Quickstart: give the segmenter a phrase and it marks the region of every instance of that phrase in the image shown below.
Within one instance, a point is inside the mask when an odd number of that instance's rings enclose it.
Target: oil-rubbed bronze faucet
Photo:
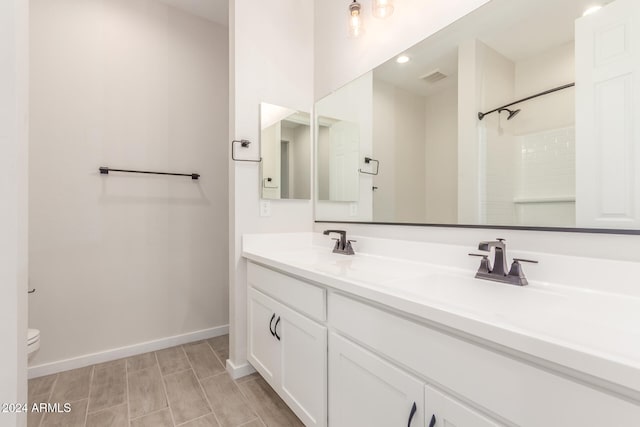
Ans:
[[[538,263],[538,261],[516,258],[514,258],[511,267],[507,272],[507,265],[506,246],[505,239],[499,238],[494,241],[479,242],[478,250],[490,252],[493,247],[494,251],[494,258],[493,267],[488,258],[489,254],[470,254],[468,255],[482,257],[480,266],[475,276],[477,278],[494,281],[521,286],[526,286],[528,282],[522,269],[521,262]]]
[[[340,238],[333,238],[337,241],[333,249],[333,253],[337,253],[347,255],[354,255],[355,253],[351,244],[351,243],[356,241],[354,240],[347,240],[346,235],[346,231],[342,230],[326,230],[322,233],[325,235],[329,235],[331,233],[335,233],[340,234]]]

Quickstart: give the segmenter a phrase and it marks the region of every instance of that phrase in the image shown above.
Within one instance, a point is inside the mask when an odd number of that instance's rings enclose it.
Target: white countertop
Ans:
[[[529,286],[523,287],[476,279],[472,270],[359,252],[352,256],[333,254],[330,240],[319,234],[297,233],[293,234],[245,235],[243,241],[243,256],[250,260],[313,282],[385,305],[395,310],[427,320],[531,357],[538,362],[549,363],[582,375],[586,380],[636,398],[640,395],[640,297],[531,280]],[[466,256],[459,265],[469,266]],[[468,252],[469,248],[460,247],[458,253]],[[402,242],[388,240],[387,246]]]

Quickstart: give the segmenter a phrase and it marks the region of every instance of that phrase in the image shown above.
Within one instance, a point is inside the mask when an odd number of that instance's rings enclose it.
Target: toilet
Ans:
[[[40,331],[36,329],[28,329],[27,338],[27,351],[28,357],[30,360],[35,353],[40,347]]]

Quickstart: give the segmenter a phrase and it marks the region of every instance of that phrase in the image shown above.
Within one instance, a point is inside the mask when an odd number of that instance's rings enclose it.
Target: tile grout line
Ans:
[[[86,427],[87,422],[88,418],[89,405],[90,401],[91,390],[93,383],[95,372],[95,366],[94,364],[91,368],[91,374],[90,378],[89,387],[87,398],[87,405],[85,410],[85,414],[83,426]]]
[[[50,391],[48,394],[46,403],[49,403],[53,395],[54,390],[59,378],[59,373],[58,373],[54,375],[56,375]],[[44,419],[46,415],[46,413],[44,413],[39,422],[37,427],[41,427],[44,421]]]
[[[262,418],[259,413],[256,409],[254,405],[252,405],[251,401],[244,391],[242,389],[239,384],[236,383],[236,386],[247,402],[247,403],[251,408],[254,412],[262,424],[266,426],[266,423]],[[253,381],[255,381],[258,379],[252,379],[244,382],[241,384],[246,384]]]
[[[218,354],[211,344],[210,344],[208,339],[205,341],[214,354],[214,355],[216,358],[221,364],[224,370],[225,373],[226,371],[226,361],[222,361]]]
[[[161,372],[162,377],[164,378],[164,377],[176,374],[186,372],[184,371],[194,370],[190,367],[188,368],[187,368],[179,370],[165,374]]]
[[[168,409],[168,406],[167,408],[163,408],[155,410],[150,412],[133,418],[132,421],[138,420],[145,417],[161,412]]]
[[[180,347],[184,350],[183,351],[187,357],[187,361],[191,367],[197,382],[202,392],[206,402],[210,409],[215,419],[219,426],[223,426],[219,419],[217,415],[213,409],[213,406],[209,400],[209,399],[200,380],[200,379],[193,368],[191,361],[183,347],[183,346]]]
[[[126,393],[127,415],[127,422],[129,426],[130,427],[131,426],[130,405],[129,383],[129,379],[128,364],[127,359],[123,359],[125,360],[125,373],[126,389]]]
[[[249,424],[255,422],[253,421],[257,421],[260,422],[264,427],[264,424],[258,415],[256,418],[254,418],[236,427],[241,427],[249,425]]]
[[[214,415],[213,412],[211,412],[204,415],[198,417],[191,420],[185,421],[185,422],[178,425],[175,427],[180,427],[193,422],[204,418],[209,416],[210,415]]]
[[[88,415],[91,415],[121,406],[125,404],[128,404],[128,392],[127,393],[126,401],[123,403],[116,404],[106,407],[102,408],[98,410],[90,411],[88,409]],[[97,371],[104,369],[109,369],[107,368],[97,368],[98,365],[93,365],[94,369],[94,376]],[[127,382],[126,365],[126,361],[125,364],[125,382]],[[127,392],[128,390],[128,384],[126,384],[126,386]]]
[[[173,426],[175,427],[177,425],[176,424],[168,394],[164,377],[161,370],[157,355],[157,352],[153,352],[155,360],[156,360],[156,364],[159,374],[160,372],[160,377],[163,387],[167,404],[167,407],[169,410]]]

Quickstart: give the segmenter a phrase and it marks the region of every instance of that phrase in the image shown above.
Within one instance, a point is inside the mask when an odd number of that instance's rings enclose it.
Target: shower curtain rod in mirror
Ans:
[[[509,107],[532,99],[546,95],[569,88],[576,86],[574,82],[541,92],[513,102],[500,107],[494,109],[485,113],[479,112],[478,115],[478,119],[481,120],[487,115],[491,114],[498,111],[503,110]]]

